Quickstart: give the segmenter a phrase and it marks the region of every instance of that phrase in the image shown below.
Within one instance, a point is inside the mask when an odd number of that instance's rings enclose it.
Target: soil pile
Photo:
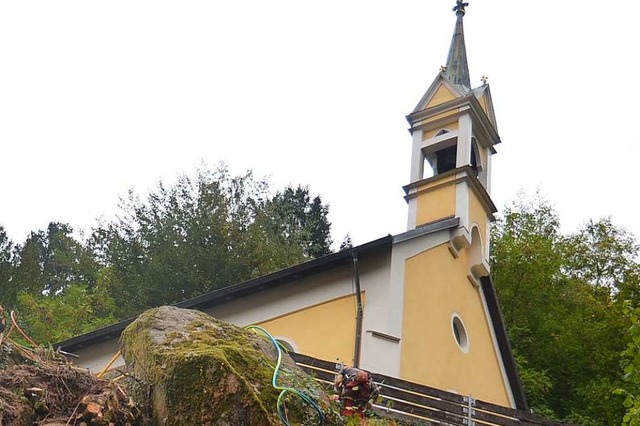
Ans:
[[[89,372],[69,364],[63,356],[52,350],[39,348],[31,349],[10,338],[7,333],[0,333],[0,426],[27,426],[38,425],[61,426],[136,426],[145,424],[143,413],[127,394],[123,387],[112,381],[101,380]],[[9,331],[16,329],[12,327]]]

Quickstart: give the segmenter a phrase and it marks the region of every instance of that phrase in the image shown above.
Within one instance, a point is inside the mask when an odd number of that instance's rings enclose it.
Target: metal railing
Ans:
[[[560,422],[544,419],[526,411],[516,410],[473,398],[472,396],[465,396],[379,374],[372,372],[372,376],[381,389],[381,400],[374,405],[374,409],[378,412],[390,415],[416,423],[431,425],[472,426],[552,426],[567,425]],[[302,354],[290,353],[297,365],[317,380],[324,383],[333,383],[335,372],[335,363],[313,358]]]

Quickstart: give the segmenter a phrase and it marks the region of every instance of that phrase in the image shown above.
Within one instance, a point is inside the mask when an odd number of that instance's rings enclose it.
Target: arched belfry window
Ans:
[[[471,152],[470,165],[474,172],[476,176],[485,187],[487,184],[487,167],[488,167],[483,158],[483,148],[479,144],[476,138],[472,136],[471,143]]]
[[[441,174],[445,172],[453,169],[456,167],[457,145],[455,145],[436,151],[436,157],[437,167],[436,174]]]
[[[457,164],[457,137],[455,133],[445,128],[441,128],[429,142],[429,144],[423,148],[423,152],[422,179],[429,178],[447,172],[456,168]]]
[[[471,155],[470,164],[476,175],[477,177],[478,171],[479,161],[476,143],[472,143],[471,148]]]

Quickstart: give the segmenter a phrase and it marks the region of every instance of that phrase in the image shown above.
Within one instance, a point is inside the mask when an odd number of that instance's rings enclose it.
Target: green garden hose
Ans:
[[[272,335],[266,330],[258,326],[253,325],[245,327],[246,330],[254,329],[259,331],[263,334],[270,340],[277,352],[277,361],[272,379],[272,385],[274,389],[281,390],[277,400],[277,411],[280,418],[285,426],[290,426],[283,409],[284,396],[288,391],[299,396],[306,404],[311,405],[318,415],[319,425],[324,424],[324,417],[320,408],[316,402],[311,397],[300,391],[294,388],[279,386],[277,383],[282,361],[282,352],[280,346]]]

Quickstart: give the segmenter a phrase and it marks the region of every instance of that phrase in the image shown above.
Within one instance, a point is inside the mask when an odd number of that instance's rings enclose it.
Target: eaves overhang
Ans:
[[[458,111],[467,106],[474,124],[480,126],[484,132],[477,132],[478,136],[484,133],[489,137],[489,141],[482,141],[484,145],[488,147],[495,153],[493,146],[502,142],[495,128],[481,106],[474,94],[470,94],[443,103],[433,107],[411,113],[406,118],[411,127],[408,131],[412,132],[420,128],[426,130],[439,125],[439,121],[428,122],[427,120],[432,117],[444,115],[448,112],[453,111]]]
[[[521,381],[508,337],[503,317],[500,309],[498,300],[491,276],[485,276],[480,279],[482,291],[484,295],[496,338],[507,377],[517,410],[528,411],[528,406]]]
[[[419,237],[446,229],[457,228],[461,219],[454,217],[449,217],[421,225],[415,228],[400,234],[393,236],[393,243],[396,244]]]
[[[475,193],[482,203],[487,211],[491,213],[492,215],[498,211],[489,194],[477,177],[473,169],[469,166],[465,165],[428,178],[413,182],[403,187],[405,194],[405,198],[407,201],[411,198],[417,197],[420,193],[419,187],[435,183],[441,180],[446,180],[446,184],[452,183],[447,178],[451,176],[460,175],[463,176],[453,181],[455,183],[466,181],[471,189]]]
[[[380,250],[391,248],[393,240],[391,235],[386,236],[352,248],[334,253],[293,266],[267,275],[212,291],[196,297],[175,304],[173,305],[182,308],[201,310],[283,285],[299,279],[351,263],[353,252],[357,252],[359,257]],[[103,328],[56,343],[52,346],[68,352],[72,352],[95,344],[119,338],[122,331],[136,319],[132,318]]]

